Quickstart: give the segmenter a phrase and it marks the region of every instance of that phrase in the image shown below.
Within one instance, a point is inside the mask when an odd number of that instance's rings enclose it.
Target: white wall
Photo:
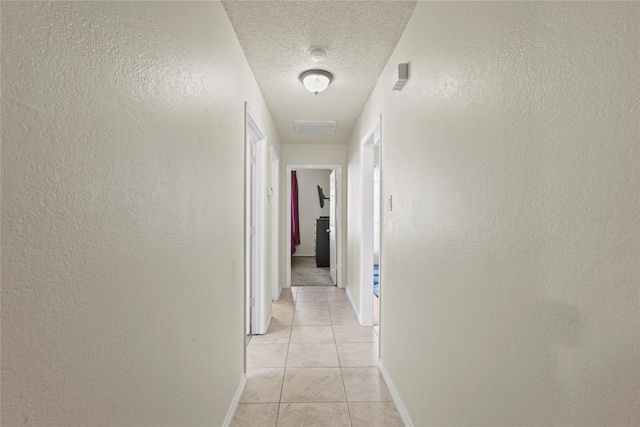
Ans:
[[[286,273],[286,257],[291,256],[286,252],[287,229],[290,229],[290,224],[286,224],[287,200],[287,165],[301,165],[305,164],[320,165],[342,165],[342,183],[339,189],[339,200],[342,207],[340,210],[344,222],[343,229],[338,231],[339,244],[343,247],[341,258],[337,261],[341,264],[341,270],[339,280],[340,287],[345,283],[348,267],[346,263],[346,244],[347,226],[346,222],[347,214],[347,201],[346,146],[340,145],[282,144],[282,159],[281,163],[282,173],[281,180],[282,184],[281,189],[282,198],[281,209],[283,220],[281,224],[281,236],[283,260],[281,267],[283,278]],[[328,196],[328,190],[324,193]]]
[[[420,2],[359,120],[348,149],[349,200],[358,200],[359,142],[382,113],[382,196],[394,195],[393,211],[382,210],[383,292],[381,333],[382,359],[415,426],[454,425],[640,425],[638,256],[640,252],[639,173],[638,49],[640,10],[639,3],[490,3]],[[359,209],[349,206],[349,265],[358,265]],[[402,62],[410,62],[410,80],[401,92],[391,91],[393,70]],[[358,269],[349,269],[349,285],[359,284]]]
[[[248,102],[271,143],[279,145],[274,126],[224,10],[218,2],[74,2],[68,3],[2,2],[2,425],[210,425],[221,426],[243,375],[244,100]]]
[[[324,208],[320,208],[317,188],[319,184],[323,189],[326,196],[329,197],[329,180],[330,170],[312,169],[297,169],[299,213],[301,240],[301,244],[296,246],[296,255],[315,255],[315,222],[321,215],[329,216],[329,200],[325,200],[325,204]]]

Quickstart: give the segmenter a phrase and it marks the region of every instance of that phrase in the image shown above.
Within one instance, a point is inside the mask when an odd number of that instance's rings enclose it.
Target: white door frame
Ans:
[[[360,158],[361,210],[362,214],[361,223],[360,264],[360,305],[359,321],[364,326],[373,326],[373,286],[374,244],[374,217],[373,206],[374,182],[373,178],[374,168],[374,148],[380,145],[380,121],[378,120],[366,135],[361,142]]]
[[[337,281],[336,285],[343,288],[342,277],[342,241],[343,231],[341,195],[342,189],[342,166],[338,164],[286,164],[286,178],[287,182],[286,191],[286,204],[287,208],[286,215],[286,235],[285,248],[286,270],[285,287],[291,288],[291,171],[299,169],[313,169],[332,170],[336,172],[336,186],[338,194],[338,201],[331,200],[330,203],[336,203],[336,226],[338,230],[336,243],[337,249],[337,261],[336,271]]]
[[[278,154],[274,147],[271,147],[271,187],[267,195],[271,198],[271,249],[270,251],[271,267],[272,300],[277,301],[280,297],[280,293],[281,289],[279,279],[279,268],[280,264],[279,249],[280,236],[279,231],[280,213],[280,163]]]
[[[330,201],[329,230],[330,274],[331,279],[334,284],[337,284],[337,269],[338,261],[337,246],[338,236],[336,232],[337,228],[336,226],[337,214],[337,200],[339,197],[339,192],[337,188],[336,171],[331,171],[329,178],[330,183],[329,185]]]
[[[245,244],[245,310],[250,311],[250,303],[253,307],[249,331],[249,325],[244,326],[251,334],[265,334],[269,323],[270,310],[267,309],[266,292],[266,179],[266,149],[267,143],[266,136],[257,123],[254,116],[245,101]],[[252,138],[256,145],[255,158],[255,171],[256,175],[254,193],[251,195],[250,168],[251,156],[250,143]],[[251,251],[251,210],[255,203],[256,224],[255,229],[255,250]],[[253,294],[253,303],[249,298]],[[251,277],[257,278],[252,282]],[[249,320],[245,314],[245,321]]]

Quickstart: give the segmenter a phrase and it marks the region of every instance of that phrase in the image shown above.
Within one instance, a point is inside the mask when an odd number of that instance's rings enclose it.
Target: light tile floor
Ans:
[[[403,425],[385,384],[377,368],[378,336],[374,328],[360,326],[344,291],[336,287],[305,286],[283,289],[280,300],[273,303],[272,320],[267,334],[253,337],[247,349],[247,384],[232,425],[236,427],[261,427],[278,426],[309,427],[313,426],[394,427]]]

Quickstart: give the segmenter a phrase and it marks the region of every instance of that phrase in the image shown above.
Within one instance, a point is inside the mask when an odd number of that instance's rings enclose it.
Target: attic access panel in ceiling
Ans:
[[[336,132],[337,121],[327,120],[322,121],[300,120],[294,120],[294,126],[297,134],[332,134]]]

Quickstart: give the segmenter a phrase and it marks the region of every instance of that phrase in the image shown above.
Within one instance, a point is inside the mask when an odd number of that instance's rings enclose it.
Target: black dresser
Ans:
[[[330,267],[329,235],[329,216],[321,216],[316,221],[315,249],[316,263],[317,267]]]

